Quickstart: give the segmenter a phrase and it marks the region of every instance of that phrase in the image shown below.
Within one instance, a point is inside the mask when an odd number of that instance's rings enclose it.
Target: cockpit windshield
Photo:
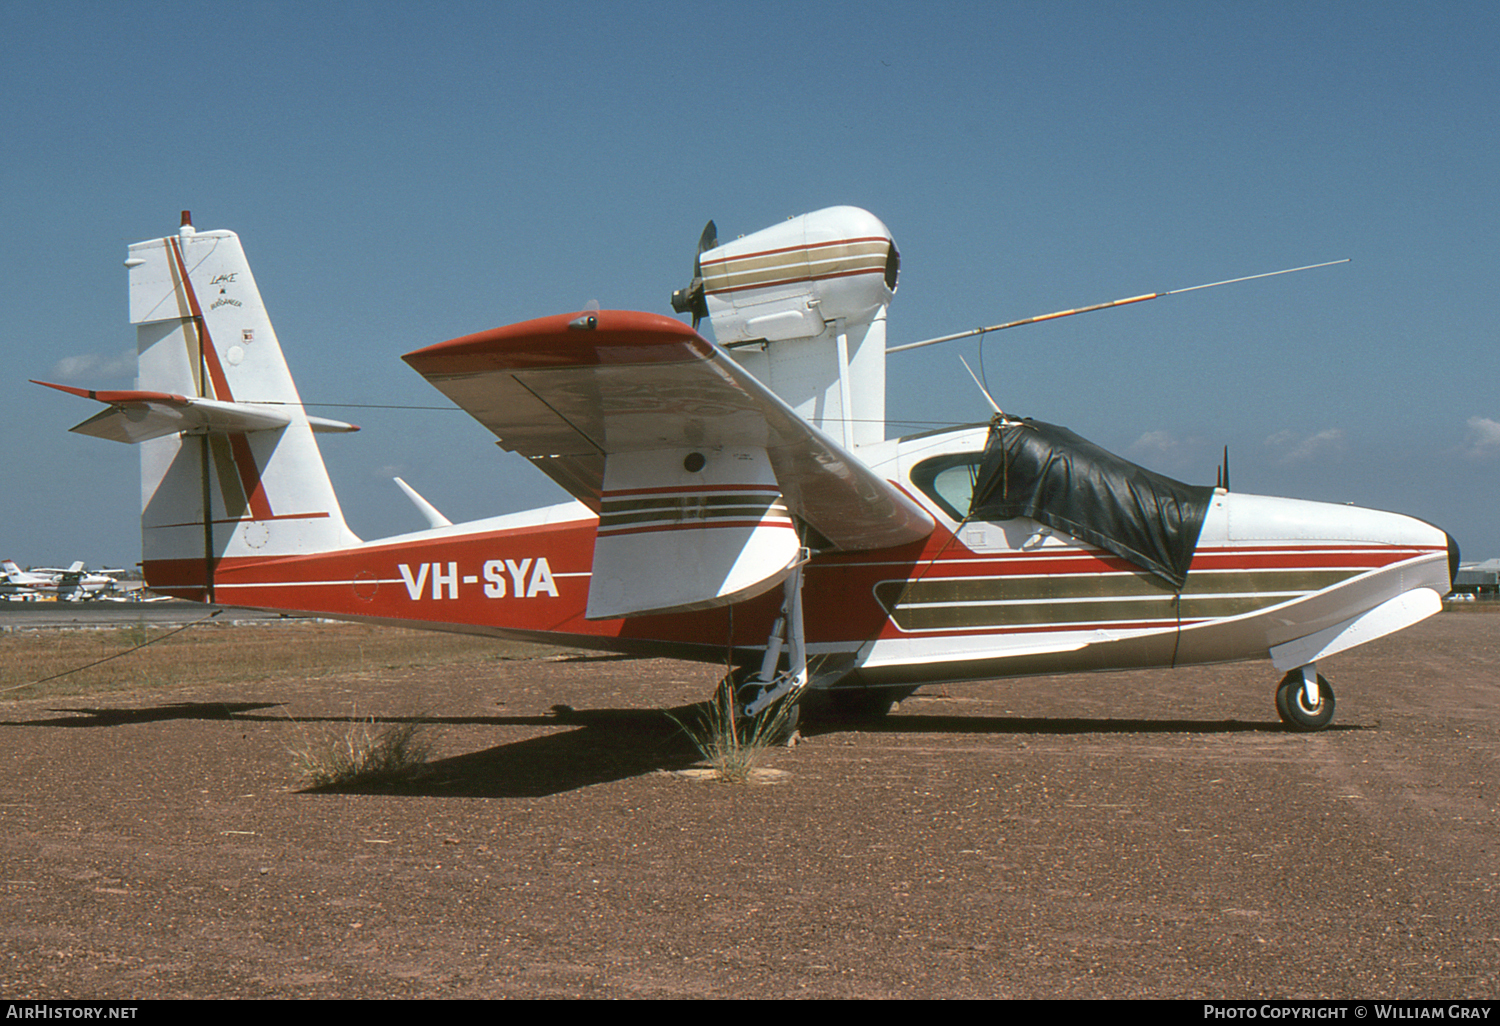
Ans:
[[[1025,516],[1106,550],[1182,588],[1214,488],[1186,484],[1145,469],[1115,455],[1065,429],[1034,420],[1009,421],[992,426],[984,453],[952,453],[923,461],[912,470],[911,481],[955,520],[1001,521]]]

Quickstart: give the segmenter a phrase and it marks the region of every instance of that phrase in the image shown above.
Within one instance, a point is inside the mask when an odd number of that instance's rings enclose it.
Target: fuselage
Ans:
[[[808,652],[836,670],[815,681],[895,685],[1046,673],[1273,658],[1279,667],[1291,654],[1320,653],[1405,626],[1431,611],[1450,585],[1450,540],[1442,531],[1414,518],[1360,508],[1215,491],[1181,591],[1127,561],[1026,518],[984,523],[963,517],[988,430],[981,425],[862,446],[858,455],[930,512],[938,526],[925,540],[903,547],[861,552],[814,552],[803,581]],[[220,560],[213,569],[213,601],[354,620],[710,661],[751,661],[763,647],[782,600],[779,588],[722,609],[590,621],[585,615],[598,517],[579,502],[415,533],[317,554]],[[153,590],[206,601],[201,560],[148,560],[144,567]],[[1351,631],[1359,640],[1318,642],[1321,633]]]

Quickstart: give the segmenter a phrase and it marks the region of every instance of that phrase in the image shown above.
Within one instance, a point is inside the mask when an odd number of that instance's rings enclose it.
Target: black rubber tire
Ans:
[[[1301,669],[1294,669],[1284,677],[1276,691],[1276,707],[1281,720],[1289,729],[1300,732],[1316,732],[1325,729],[1333,720],[1335,709],[1335,697],[1331,687],[1321,675],[1316,676],[1320,701],[1314,706],[1307,705]]]
[[[797,733],[801,712],[801,696],[781,699],[771,704],[756,717],[748,717],[742,714],[746,704],[759,694],[760,687],[759,683],[739,684],[736,688],[736,713],[738,720],[737,726],[740,738],[749,738],[759,729],[764,732],[763,741],[772,746],[783,746],[791,743]]]
[[[783,698],[769,705],[758,717],[743,717],[738,722],[739,736],[743,739],[749,738],[761,732],[760,740],[772,747],[788,746],[797,735],[801,709],[800,700]]]

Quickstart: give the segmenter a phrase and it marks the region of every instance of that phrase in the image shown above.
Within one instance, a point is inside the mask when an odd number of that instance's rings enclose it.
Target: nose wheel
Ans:
[[[1315,667],[1311,665],[1290,671],[1283,679],[1276,692],[1275,703],[1280,718],[1289,729],[1301,732],[1315,732],[1325,729],[1333,719],[1335,708],[1335,697],[1332,689],[1324,677],[1316,673]]]

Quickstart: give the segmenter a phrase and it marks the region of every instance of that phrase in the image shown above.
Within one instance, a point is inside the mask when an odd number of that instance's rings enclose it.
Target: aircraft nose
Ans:
[[[1216,506],[1222,504],[1227,541],[1233,546],[1258,543],[1299,548],[1349,543],[1351,550],[1372,553],[1382,549],[1406,562],[1416,561],[1398,575],[1399,591],[1426,588],[1440,595],[1450,592],[1459,567],[1459,548],[1454,537],[1429,522],[1411,516],[1353,506],[1230,493],[1215,499]]]

